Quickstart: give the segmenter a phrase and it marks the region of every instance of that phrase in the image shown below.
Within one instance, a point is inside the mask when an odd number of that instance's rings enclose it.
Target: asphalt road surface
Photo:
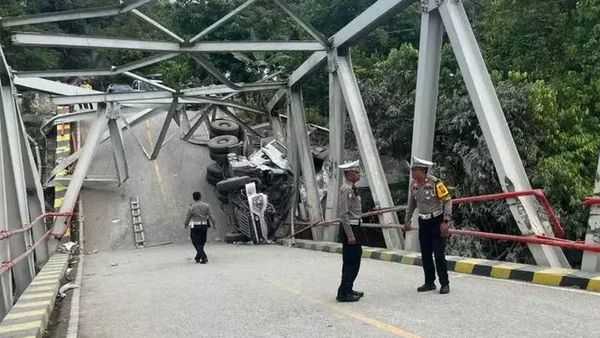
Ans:
[[[210,261],[208,265],[194,264],[192,245],[167,246],[135,250],[104,252],[87,256],[85,261],[81,305],[80,337],[598,337],[600,333],[600,294],[451,273],[451,294],[442,296],[436,292],[417,293],[415,288],[422,282],[422,269],[418,267],[367,259],[363,261],[356,288],[366,293],[359,303],[341,304],[334,300],[340,276],[341,255],[277,246],[241,246],[211,243],[207,248]]]

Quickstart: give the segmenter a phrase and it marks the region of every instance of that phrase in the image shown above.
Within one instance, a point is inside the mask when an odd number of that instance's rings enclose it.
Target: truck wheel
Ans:
[[[227,204],[228,202],[229,204],[229,199],[228,195],[220,194],[222,193],[218,192],[219,191],[215,192],[216,197],[223,203]]]
[[[223,179],[223,171],[221,167],[218,163],[214,163],[208,166],[206,172],[208,173],[206,174],[215,178]]]
[[[221,120],[216,120],[210,123],[210,134],[215,136],[224,135],[229,135],[236,136],[240,135],[240,126],[236,122],[228,120],[220,119]]]
[[[215,154],[211,152],[210,153],[210,158],[216,162],[220,164],[226,163],[227,161],[227,153],[223,154]]]
[[[209,140],[208,145],[210,152],[214,154],[226,154],[230,152],[229,150],[240,143],[237,137],[230,135],[221,135],[213,138]]]
[[[217,178],[213,176],[208,173],[205,176],[206,181],[210,184],[214,186],[215,185],[223,179],[221,178]]]

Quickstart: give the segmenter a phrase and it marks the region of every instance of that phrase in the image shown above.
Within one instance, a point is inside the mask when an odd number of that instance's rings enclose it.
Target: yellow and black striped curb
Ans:
[[[19,298],[17,302],[10,311],[4,318],[0,324],[0,338],[9,337],[42,337],[47,326],[49,318],[53,310],[54,304],[60,285],[61,280],[64,275],[68,265],[69,255],[63,254],[54,254],[40,271],[26,290]]]
[[[55,161],[56,164],[59,164],[71,154],[71,132],[69,123],[64,123],[56,126],[57,130],[56,142]],[[66,192],[67,186],[60,184],[56,184],[55,189],[54,208],[59,209],[62,205],[63,200]],[[68,175],[68,171],[69,170],[65,169],[56,174],[57,177],[63,177]]]
[[[453,256],[447,256],[448,270],[456,272],[496,278],[522,281],[551,286],[574,287],[590,291],[600,292],[600,274],[583,272],[579,270],[545,267],[489,260],[468,258]],[[363,257],[380,260],[405,264],[421,266],[422,262],[420,253],[397,250],[390,250],[382,248],[363,247]],[[295,239],[295,247],[300,248],[335,253],[342,253],[342,247],[341,243],[321,242]],[[290,241],[288,240],[283,243],[289,245]]]

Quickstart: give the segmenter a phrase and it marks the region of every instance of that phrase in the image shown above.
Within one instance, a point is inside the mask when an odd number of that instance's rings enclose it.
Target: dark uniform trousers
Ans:
[[[445,257],[445,248],[446,242],[445,238],[441,236],[440,226],[443,219],[443,215],[427,220],[419,219],[419,238],[421,249],[423,267],[425,275],[425,284],[433,284],[436,278],[435,273],[436,269],[442,286],[449,284],[447,268],[447,263]],[[432,253],[435,257],[435,265],[432,257]]]
[[[353,284],[359,272],[362,254],[362,244],[366,244],[362,229],[357,225],[352,225],[352,230],[356,239],[356,244],[350,245],[342,226],[340,226],[338,239],[342,242],[342,257],[343,259],[341,283],[338,290],[338,297],[342,297],[351,293],[353,288]]]
[[[195,228],[190,229],[190,236],[192,243],[195,248],[197,253],[195,257],[195,261],[208,258],[204,251],[204,247],[207,239],[207,234],[208,226],[199,226],[201,225],[193,227]]]

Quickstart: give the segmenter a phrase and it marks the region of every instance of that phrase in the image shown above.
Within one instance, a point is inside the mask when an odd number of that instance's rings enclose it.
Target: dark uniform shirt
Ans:
[[[405,223],[409,223],[416,208],[418,208],[420,214],[431,214],[443,211],[444,219],[450,220],[452,215],[452,203],[450,194],[442,181],[434,176],[429,175],[423,184],[413,181],[411,184],[411,195],[409,200],[405,219]]]
[[[215,225],[215,220],[213,216],[209,205],[201,201],[195,201],[189,205],[186,217],[184,224],[188,225],[201,224],[206,224],[209,220],[211,224]]]

